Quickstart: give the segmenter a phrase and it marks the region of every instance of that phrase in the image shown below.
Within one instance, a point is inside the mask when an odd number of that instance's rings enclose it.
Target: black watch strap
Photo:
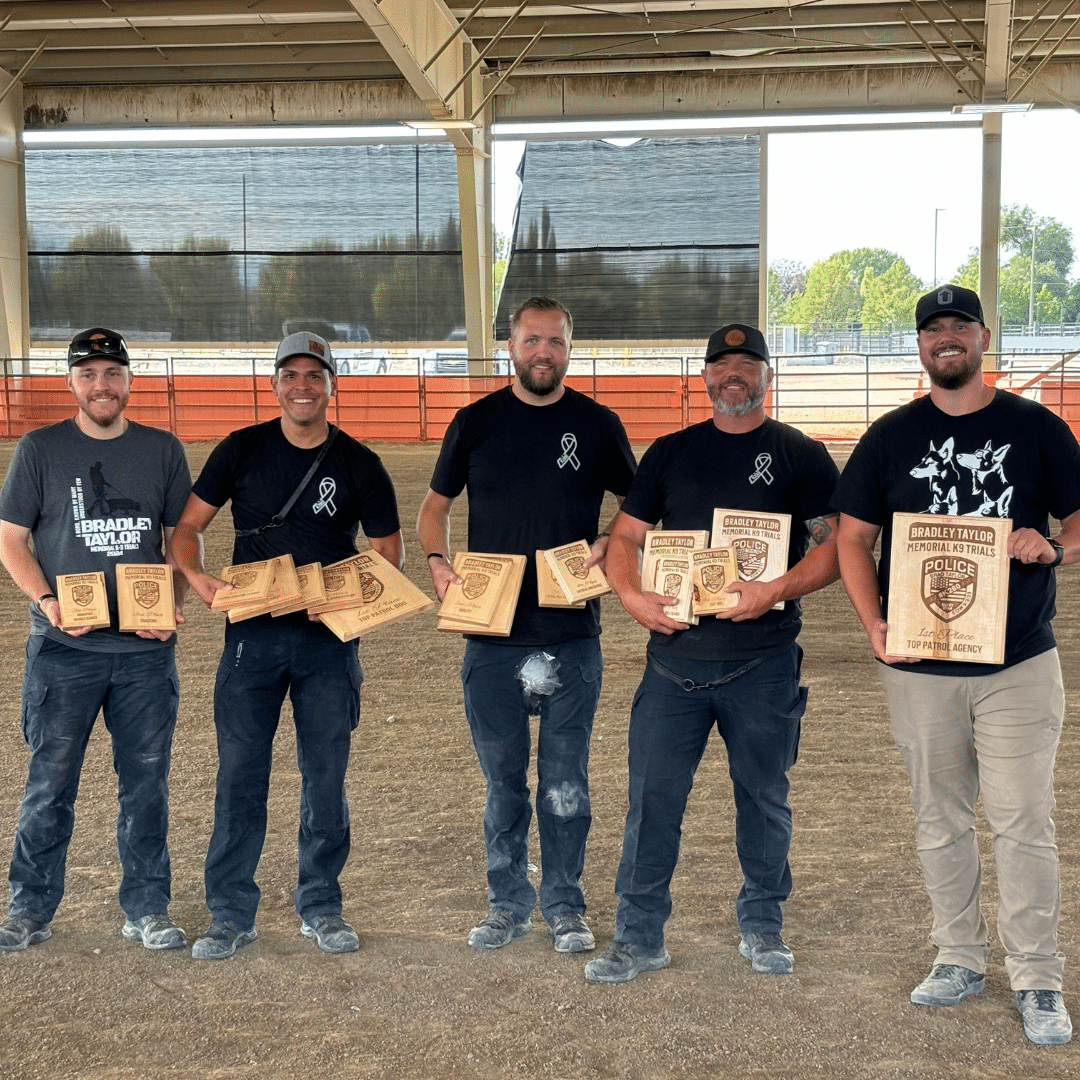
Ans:
[[[1055,549],[1056,554],[1054,560],[1049,564],[1045,564],[1052,568],[1058,566],[1062,562],[1064,555],[1064,548],[1060,543],[1053,539],[1048,539],[1048,543]]]

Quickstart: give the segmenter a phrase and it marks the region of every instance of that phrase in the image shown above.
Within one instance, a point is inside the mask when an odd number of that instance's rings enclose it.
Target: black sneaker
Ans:
[[[468,933],[468,945],[481,949],[493,949],[505,946],[512,940],[523,935],[531,930],[531,922],[528,917],[519,921],[511,910],[497,908],[491,910],[487,916]]]
[[[790,974],[794,966],[794,956],[779,932],[772,933],[746,933],[742,935],[738,948],[739,954],[750,960],[754,971],[766,974]]]
[[[657,970],[667,967],[672,960],[664,947],[652,948],[635,944],[614,941],[602,955],[586,964],[584,971],[586,981],[602,983],[621,983],[630,981],[641,972]]]
[[[256,929],[243,930],[234,924],[223,920],[213,919],[207,931],[195,941],[192,950],[193,959],[220,960],[232,956],[239,947],[245,946],[256,940],[258,935]]]
[[[15,952],[25,950],[28,946],[43,942],[51,938],[51,930],[48,923],[39,922],[26,917],[10,915],[0,923],[0,952]]]
[[[359,947],[358,934],[338,913],[312,917],[310,921],[304,920],[301,927],[301,934],[314,940],[321,951],[333,954],[339,954],[357,951]]]
[[[962,966],[950,964],[935,964],[929,974],[910,994],[911,1003],[933,1007],[952,1007],[967,997],[980,993],[984,987],[985,975]]]
[[[1042,1045],[1064,1045],[1072,1040],[1072,1026],[1069,1014],[1060,991],[1039,989],[1016,992],[1016,1003],[1023,1020],[1025,1035],[1031,1042]]]
[[[555,951],[566,953],[576,953],[586,951],[592,951],[595,947],[595,939],[582,914],[570,912],[556,916],[550,928]]]

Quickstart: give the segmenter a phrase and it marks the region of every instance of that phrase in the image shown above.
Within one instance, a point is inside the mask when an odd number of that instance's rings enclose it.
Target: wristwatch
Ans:
[[[1054,539],[1048,538],[1048,542],[1052,548],[1054,548],[1056,553],[1053,561],[1049,564],[1043,564],[1051,568],[1055,567],[1062,563],[1064,555],[1064,547]]]
[[[42,602],[47,599],[57,599],[56,595],[51,592],[47,592],[36,598],[35,602],[40,612]]]

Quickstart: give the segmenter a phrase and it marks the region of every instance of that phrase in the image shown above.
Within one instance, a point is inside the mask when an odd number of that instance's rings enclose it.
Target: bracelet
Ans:
[[[427,555],[425,559],[429,560],[432,558],[437,557],[449,561],[445,555],[439,552],[432,552]]]
[[[35,602],[39,610],[41,610],[41,605],[44,600],[49,599],[58,600],[57,596],[53,592],[48,592],[38,597]]]

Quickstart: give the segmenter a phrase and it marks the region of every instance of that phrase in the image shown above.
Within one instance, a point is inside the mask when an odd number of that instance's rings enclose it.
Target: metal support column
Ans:
[[[0,106],[0,357],[26,357],[29,348],[28,272],[23,137],[23,94],[21,84],[12,86]]]

